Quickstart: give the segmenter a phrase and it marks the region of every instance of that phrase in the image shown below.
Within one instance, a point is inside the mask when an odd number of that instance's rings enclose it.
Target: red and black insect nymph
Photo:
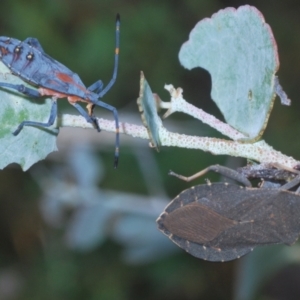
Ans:
[[[45,53],[37,38],[28,38],[22,41],[12,38],[4,37],[0,37],[0,60],[10,69],[12,73],[31,85],[36,86],[38,90],[32,89],[22,85],[12,84],[0,82],[0,87],[8,87],[31,97],[51,96],[53,100],[50,116],[47,123],[31,121],[23,121],[13,133],[14,135],[18,135],[24,126],[35,126],[50,127],[55,121],[57,114],[57,98],[67,98],[70,104],[74,106],[78,111],[88,122],[93,124],[98,131],[101,131],[96,118],[93,114],[93,110],[96,105],[104,108],[112,112],[114,116],[116,129],[116,138],[114,167],[118,165],[119,149],[119,128],[118,113],[116,108],[100,100],[112,87],[116,80],[118,68],[119,46],[120,18],[117,14],[116,23],[116,41],[114,67],[112,78],[108,84],[104,87],[103,82],[99,79],[87,89],[77,74]],[[86,111],[76,102],[83,102],[87,103],[87,111]]]

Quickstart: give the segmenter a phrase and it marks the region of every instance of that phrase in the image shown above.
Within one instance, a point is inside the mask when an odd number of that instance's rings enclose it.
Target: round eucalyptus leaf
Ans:
[[[254,7],[246,5],[238,8],[226,8],[214,14],[211,18],[207,18],[199,22],[191,32],[188,41],[183,44],[179,53],[179,59],[182,65],[189,70],[198,67],[206,69],[211,74],[212,84],[211,97],[221,111],[227,123],[244,134],[246,140],[257,140],[262,134],[266,126],[273,104],[275,96],[275,74],[279,67],[279,62],[276,42],[270,27],[265,21],[263,15]]]

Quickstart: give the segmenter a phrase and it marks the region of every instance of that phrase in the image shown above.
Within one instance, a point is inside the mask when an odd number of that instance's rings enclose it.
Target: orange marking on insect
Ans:
[[[60,80],[64,82],[70,83],[74,85],[80,89],[80,90],[84,91],[88,90],[83,86],[78,84],[74,81],[72,77],[65,73],[57,72],[56,75],[56,77]]]
[[[41,95],[44,96],[53,96],[57,98],[64,98],[68,97],[68,95],[49,89],[40,87],[38,90]]]
[[[70,83],[75,83],[73,79],[73,78],[68,75],[64,73],[57,72],[56,74],[57,78],[58,78],[62,81]]]
[[[44,96],[50,96],[58,98],[67,98],[70,103],[75,103],[79,101],[82,102],[91,102],[87,100],[86,100],[74,95],[70,95],[63,93],[58,92],[50,89],[44,88],[39,88],[38,90],[41,95]]]
[[[116,48],[115,50],[115,54],[117,54],[118,56],[119,52],[119,48]]]
[[[4,47],[0,47],[0,52],[1,50],[2,55],[6,55],[10,52]]]
[[[94,104],[93,103],[89,103],[86,107],[87,110],[89,115],[92,116],[94,107]]]

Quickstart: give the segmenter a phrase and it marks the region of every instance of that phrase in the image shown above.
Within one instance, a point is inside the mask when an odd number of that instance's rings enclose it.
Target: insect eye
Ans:
[[[29,61],[33,60],[34,56],[35,55],[31,52],[29,52],[26,57],[28,61],[29,59]]]
[[[17,54],[21,53],[22,47],[20,46],[16,46],[14,50],[15,53]]]

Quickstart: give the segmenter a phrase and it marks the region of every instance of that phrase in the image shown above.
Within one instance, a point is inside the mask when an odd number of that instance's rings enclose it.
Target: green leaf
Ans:
[[[257,140],[262,134],[265,128],[272,108],[275,95],[274,87],[275,81],[275,74],[279,67],[279,62],[276,43],[269,25],[265,23],[263,16],[255,7],[245,5],[237,9],[227,8],[218,12],[211,17],[200,21],[191,32],[188,41],[182,45],[179,55],[179,59],[184,68],[191,69],[197,67],[202,67],[210,72],[212,79],[212,87],[211,96],[223,114],[227,123],[243,133],[248,141]]]
[[[0,169],[4,168],[11,163],[16,163],[20,165],[24,171],[38,161],[43,159],[50,153],[57,150],[56,143],[56,137],[58,133],[58,129],[27,126],[16,136],[12,134],[21,122],[26,120],[43,122],[47,122],[49,118],[52,100],[50,99],[39,98],[35,99],[27,97],[14,90],[6,88],[0,88],[1,107],[0,114],[1,125],[0,128],[0,151],[1,155],[0,162]],[[12,84],[22,84],[30,86],[16,76],[12,75],[9,69],[0,61],[0,81]]]
[[[157,113],[157,109],[156,102],[154,95],[149,85],[144,76],[143,72],[141,72],[140,79],[140,90],[139,97],[137,100],[138,107],[141,114],[142,121],[148,132],[150,141],[153,147],[159,150],[159,146],[161,146],[161,142],[159,136],[159,129],[162,125],[162,122]]]

